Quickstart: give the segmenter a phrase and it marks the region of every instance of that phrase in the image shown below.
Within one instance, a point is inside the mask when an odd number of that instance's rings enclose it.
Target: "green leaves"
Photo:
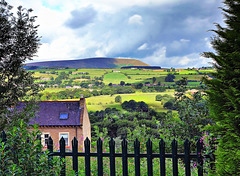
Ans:
[[[7,2],[3,0],[0,4],[0,70],[0,116],[2,117],[0,120],[1,127],[0,130],[2,130],[5,126],[10,124],[14,119],[10,117],[8,111],[6,110],[10,108],[20,101],[25,100],[29,100],[35,96],[39,91],[39,86],[34,83],[34,79],[31,73],[26,71],[23,67],[25,62],[31,59],[37,51],[39,45],[40,39],[37,35],[37,27],[33,23],[36,17],[30,15],[31,9],[28,10],[20,6],[17,9],[17,14],[12,13],[12,7]],[[7,112],[8,116],[5,116]]]
[[[36,138],[37,135],[42,135],[35,124],[31,130],[31,126],[29,126],[22,120],[18,120],[18,126],[14,127],[9,131],[7,131],[7,140],[5,143],[1,142],[0,149],[0,175],[53,175],[59,173],[60,168],[59,167],[59,163],[58,158],[54,158],[54,170],[48,166],[48,152],[43,152],[43,147],[40,139]]]
[[[240,5],[238,0],[226,0],[222,2],[226,5],[222,9],[224,13],[226,26],[224,28],[218,24],[216,26],[217,29],[212,31],[218,35],[212,39],[212,45],[216,52],[205,52],[204,56],[215,60],[215,64],[216,72],[212,74],[214,79],[209,80],[205,78],[204,81],[208,88],[206,92],[209,98],[208,99],[210,110],[210,117],[213,123],[213,125],[209,128],[213,132],[215,136],[219,136],[218,145],[216,165],[216,171],[215,175],[239,175],[240,171],[240,157],[236,151],[240,144],[239,137],[240,139],[240,120],[239,116],[240,112],[240,72],[240,47],[239,49],[240,41],[240,24],[239,20],[240,16],[239,9]]]

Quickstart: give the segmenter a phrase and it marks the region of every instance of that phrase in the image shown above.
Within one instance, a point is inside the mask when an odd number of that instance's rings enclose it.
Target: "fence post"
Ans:
[[[91,174],[90,158],[90,141],[88,137],[87,137],[85,141],[84,140],[85,152],[85,174],[86,176],[90,176]]]
[[[200,138],[197,143],[197,156],[198,170],[198,174],[199,176],[203,176],[203,159],[201,154],[203,146],[200,140]]]
[[[74,169],[76,176],[78,172],[78,141],[75,136],[74,139],[72,141],[72,154],[73,154],[72,158],[73,164],[73,171]]]
[[[174,139],[172,142],[172,155],[173,169],[173,176],[178,176],[178,164],[177,149],[177,141]]]
[[[116,175],[115,172],[115,142],[112,137],[111,140],[109,142],[110,156],[110,176],[115,176]]]
[[[135,176],[140,176],[140,143],[137,138],[134,143],[134,149],[135,163]]]
[[[53,151],[53,141],[51,137],[51,135],[48,140],[47,146],[48,152],[49,150],[48,159],[48,163],[50,168],[52,169],[53,165],[53,155],[52,157]]]
[[[99,138],[97,142],[97,154],[98,158],[97,156],[98,170],[98,176],[103,176],[103,159],[102,152],[103,154],[102,147],[102,141],[100,137]]]
[[[146,144],[147,148],[147,162],[148,176],[152,176],[153,174],[153,170],[152,155],[152,142],[149,138]]]
[[[166,171],[165,158],[165,143],[163,139],[161,139],[161,141],[159,143],[160,157],[160,170],[161,176],[165,176],[166,175]]]
[[[61,171],[60,175],[63,176],[67,175],[66,174],[66,169],[65,154],[65,139],[62,137],[59,142],[60,144],[60,155],[61,167]]]
[[[190,143],[188,139],[186,139],[184,143],[184,152],[185,166],[185,174],[186,176],[190,176],[191,175],[190,166]]]
[[[121,144],[122,144],[122,162],[123,172],[123,176],[128,176],[128,165],[127,150],[127,142],[125,138],[124,138]]]

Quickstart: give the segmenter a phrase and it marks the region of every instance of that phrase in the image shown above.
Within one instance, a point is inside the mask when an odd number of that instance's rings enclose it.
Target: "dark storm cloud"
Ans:
[[[221,16],[219,8],[221,2],[209,3],[201,1],[188,1],[190,2],[175,4],[177,5],[155,7],[151,6],[147,7],[136,7],[130,11],[133,14],[138,12],[142,17],[144,22],[145,30],[142,32],[146,32],[145,39],[137,46],[140,46],[145,43],[149,45],[148,49],[139,51],[140,50],[134,50],[133,52],[125,53],[127,55],[131,55],[134,57],[143,57],[149,55],[155,51],[154,47],[150,47],[160,43],[166,47],[166,57],[178,56],[182,56],[193,53],[200,53],[209,48],[207,48],[206,42],[203,38],[208,38],[213,34],[207,31],[215,28],[213,22],[219,22]]]
[[[95,9],[91,6],[89,6],[87,7],[75,10],[71,12],[71,16],[73,16],[64,24],[67,26],[74,29],[80,28],[88,24],[93,22],[95,17],[96,17],[97,13]]]

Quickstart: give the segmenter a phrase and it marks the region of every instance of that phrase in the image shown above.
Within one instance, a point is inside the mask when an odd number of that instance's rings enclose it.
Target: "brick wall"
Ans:
[[[76,130],[77,132],[77,137],[79,149],[82,149],[83,145],[83,136],[82,127],[66,127],[61,126],[57,127],[40,127],[40,129],[39,129],[42,133],[42,141],[44,144],[44,134],[49,134],[53,140],[54,150],[58,150],[59,148],[60,133],[61,134],[68,134],[68,144],[70,144],[66,147],[70,149],[72,148],[72,140],[76,135]]]

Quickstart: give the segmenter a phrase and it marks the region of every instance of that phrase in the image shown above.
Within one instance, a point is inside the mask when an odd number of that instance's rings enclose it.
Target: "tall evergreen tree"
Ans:
[[[218,143],[219,142],[216,154],[217,155],[216,162],[216,171],[215,175],[240,175],[240,154],[239,150],[240,146],[240,0],[224,0],[224,7],[222,8],[225,19],[226,28],[216,23],[216,30],[212,30],[216,35],[212,39],[211,43],[216,53],[208,52],[203,53],[203,56],[213,59],[216,72],[212,74],[214,79],[205,79],[205,83],[209,89],[207,92],[210,110],[210,117],[216,125],[211,125],[211,129],[215,135],[219,137]]]
[[[30,16],[32,9],[26,9],[21,6],[18,7],[16,15],[12,12],[14,8],[5,1],[6,0],[1,0],[0,3],[0,130],[2,130],[6,124],[11,124],[13,119],[11,115],[9,115],[11,107],[24,98],[24,96],[26,100],[26,96],[30,97],[38,92],[39,88],[34,82],[32,74],[28,72],[23,68],[26,61],[31,59],[37,51],[39,44],[40,39],[37,34],[37,27],[34,23],[36,18],[35,16]]]

